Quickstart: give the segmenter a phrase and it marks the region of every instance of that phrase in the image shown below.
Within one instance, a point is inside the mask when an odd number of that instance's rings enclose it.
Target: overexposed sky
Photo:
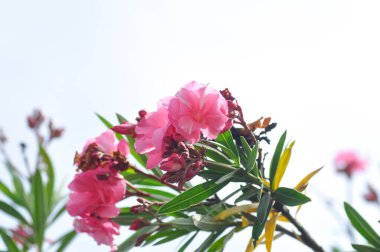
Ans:
[[[246,119],[253,121],[261,116],[270,116],[280,125],[271,135],[274,142],[285,129],[296,143],[288,171],[284,178],[284,185],[291,186],[311,170],[326,165],[324,169],[310,186],[309,193],[315,201],[304,206],[298,218],[325,247],[335,243],[349,250],[349,244],[339,232],[339,225],[319,201],[316,193],[321,192],[341,201],[345,192],[343,180],[332,171],[331,160],[337,150],[348,148],[357,150],[370,160],[371,170],[368,176],[359,176],[355,181],[357,207],[377,221],[379,212],[360,205],[359,197],[365,189],[362,182],[371,177],[379,179],[380,144],[378,131],[380,127],[379,110],[380,56],[380,2],[376,0],[262,1],[162,1],[158,0],[82,1],[37,1],[0,1],[0,124],[10,138],[9,149],[14,157],[18,156],[17,142],[26,139],[31,142],[32,138],[25,125],[25,116],[35,108],[41,108],[59,124],[66,127],[65,137],[52,145],[51,151],[61,179],[70,179],[75,172],[72,163],[73,153],[81,148],[86,139],[98,135],[104,128],[94,115],[95,111],[111,119],[116,111],[133,120],[140,108],[152,110],[159,99],[175,93],[180,86],[194,80],[210,84],[218,89],[229,88],[245,110]],[[89,238],[83,235],[71,245],[69,252],[85,248],[94,251],[107,251],[106,247],[99,247]],[[248,241],[249,231],[232,240],[226,251],[242,251]],[[284,246],[299,246],[295,241],[281,238],[273,247],[273,251],[284,251]],[[154,248],[158,251],[175,250],[175,243]],[[71,219],[67,217],[61,224],[66,226]],[[309,251],[301,246],[297,251]],[[148,248],[135,251],[149,251],[153,248]],[[123,232],[121,240],[128,236]]]

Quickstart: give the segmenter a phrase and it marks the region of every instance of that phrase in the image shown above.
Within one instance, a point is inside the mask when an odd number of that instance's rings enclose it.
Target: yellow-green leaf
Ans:
[[[295,141],[292,141],[286,149],[285,149],[280,158],[276,172],[274,176],[273,187],[272,189],[275,190],[278,188],[280,183],[282,179],[289,162],[291,155],[292,149],[295,143]]]
[[[267,223],[265,227],[265,238],[266,248],[268,252],[272,251],[271,250],[274,233],[276,226],[276,222],[278,214],[279,213],[274,213]]]
[[[249,204],[233,207],[229,208],[221,212],[216,216],[215,215],[214,220],[223,220],[232,215],[235,214],[246,211],[249,211],[253,209],[257,209],[257,208],[259,204],[257,203],[251,203],[253,204]]]
[[[253,252],[255,248],[257,248],[260,243],[261,243],[265,236],[263,234],[258,240],[256,246],[254,246],[253,242],[253,238],[251,237],[247,246],[246,251],[247,252]]]
[[[306,176],[298,183],[294,189],[300,192],[304,191],[306,188],[310,179],[320,171],[323,167],[322,167],[318,169],[317,169],[310,173]]]
[[[249,223],[248,219],[243,216],[241,216],[241,220],[242,222],[241,227],[244,228],[248,226],[249,224]]]

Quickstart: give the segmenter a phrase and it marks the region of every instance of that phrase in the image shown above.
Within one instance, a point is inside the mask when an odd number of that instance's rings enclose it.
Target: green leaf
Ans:
[[[151,186],[161,186],[164,185],[160,182],[156,180],[149,178],[145,177],[144,175],[140,174],[124,172],[122,174],[124,178],[130,182],[131,183],[136,185]]]
[[[242,192],[244,193],[235,200],[235,204],[244,200],[247,200],[255,196],[259,193],[259,190],[260,189],[252,187],[254,188],[251,188],[245,191]]]
[[[242,136],[240,137],[246,158],[246,164],[244,167],[248,172],[252,170],[254,167],[256,163],[256,159],[258,150],[258,144],[257,144],[251,149],[248,143],[244,137]],[[258,175],[256,171],[253,171],[253,176],[254,174],[257,178]]]
[[[206,251],[209,247],[218,237],[222,232],[223,231],[219,231],[217,232],[211,233],[208,237],[195,252],[202,252]]]
[[[7,251],[10,252],[18,252],[20,251],[16,245],[16,244],[10,236],[2,229],[0,229],[0,234],[7,248]]]
[[[200,215],[201,214],[194,214],[192,217],[194,225],[201,230],[207,231],[211,231],[224,230],[232,225],[235,225],[235,223],[220,221],[215,221],[214,222],[213,217]]]
[[[167,236],[163,239],[155,243],[154,245],[158,245],[169,242],[178,238],[187,234],[188,234],[188,231],[180,230],[175,230],[173,233]]]
[[[213,181],[210,181],[196,186],[182,193],[164,205],[159,208],[158,213],[168,213],[175,212],[181,210],[186,209],[204,200],[213,195],[223,188],[227,183],[225,182],[221,184],[217,184]]]
[[[22,202],[20,198],[10,190],[9,189],[7,186],[0,181],[0,191],[2,191],[4,195],[8,197],[10,199],[15,203],[19,205],[22,205]]]
[[[18,212],[17,210],[10,205],[5,202],[1,201],[0,202],[0,210],[9,215],[12,216],[22,223],[28,225],[29,225],[27,221],[23,216],[23,215]]]
[[[232,135],[230,131],[229,130],[221,134],[219,134],[216,140],[219,143],[223,145],[229,149],[233,153],[233,157],[232,157],[237,165],[238,166],[240,166],[239,155],[238,149],[235,143]]]
[[[185,242],[187,243],[184,243],[178,251],[179,252],[184,252],[186,248],[187,248],[197,235],[198,233],[197,231],[190,239]]]
[[[234,163],[229,159],[229,158],[216,148],[210,146],[205,144],[200,143],[196,143],[195,146],[200,148],[204,148],[206,152],[205,151],[205,156],[217,162],[228,164]]]
[[[141,190],[146,192],[150,194],[152,198],[155,198],[157,200],[164,201],[168,201],[175,197],[176,197],[176,195],[162,190],[149,188],[138,188]]]
[[[380,247],[380,238],[379,236],[363,217],[352,207],[346,202],[344,204],[345,211],[351,223],[354,227],[368,242],[376,247]]]
[[[59,208],[52,216],[48,222],[49,222],[49,225],[53,223],[64,213],[65,213],[66,209],[66,204],[65,204]]]
[[[256,243],[260,236],[266,224],[266,220],[267,220],[272,204],[270,194],[270,192],[267,192],[261,199],[259,205],[257,213],[257,220],[254,224],[252,230],[252,237],[254,241],[254,245]]]
[[[138,230],[127,239],[121,244],[118,247],[118,252],[129,251],[135,246],[136,240],[139,236],[153,232],[157,227],[153,226],[146,226],[148,227],[144,227]]]
[[[273,188],[274,179],[277,169],[278,165],[281,155],[284,145],[286,137],[287,131],[285,131],[280,138],[280,139],[277,145],[273,156],[271,161],[269,175],[270,183],[272,190]]]
[[[352,244],[352,247],[358,251],[359,252],[380,252],[380,249],[374,248],[369,246],[356,244]]]
[[[196,226],[194,224],[193,220],[190,218],[177,218],[168,223],[170,223],[173,227],[174,227],[178,229],[186,230],[190,231],[197,230]]]
[[[239,169],[237,169],[229,173],[218,179],[215,183],[217,184],[221,184],[227,181],[230,181],[232,178],[236,173]]]
[[[224,248],[226,244],[232,237],[235,231],[236,231],[234,227],[233,229],[224,236],[222,237],[212,244],[208,250],[208,252],[216,252],[223,251]]]
[[[47,171],[48,179],[46,187],[47,195],[47,203],[50,210],[53,206],[54,202],[53,203],[54,197],[54,190],[55,176],[54,167],[50,158],[48,154],[41,144],[40,146],[40,154],[42,158],[42,159],[46,165]]]
[[[310,201],[311,201],[311,199],[305,195],[295,190],[290,188],[280,187],[274,193],[274,198],[285,205],[290,206],[296,206],[304,204]]]
[[[34,200],[34,214],[33,219],[34,223],[34,232],[36,236],[37,244],[37,245],[42,247],[43,241],[44,241],[44,237],[46,218],[46,207],[47,209],[46,200],[46,193],[44,190],[43,184],[41,176],[40,171],[37,169],[33,177],[32,183]]]
[[[59,246],[56,251],[59,252],[63,252],[65,249],[72,241],[76,236],[77,232],[74,230],[65,234],[56,241],[59,243]]]

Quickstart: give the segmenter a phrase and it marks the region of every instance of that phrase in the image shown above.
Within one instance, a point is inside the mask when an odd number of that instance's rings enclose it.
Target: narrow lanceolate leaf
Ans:
[[[153,232],[157,227],[153,226],[146,226],[148,227],[144,227],[136,231],[126,240],[118,246],[118,252],[130,251],[135,246],[136,240],[139,236]]]
[[[310,201],[311,201],[311,199],[305,195],[295,190],[290,188],[280,187],[275,191],[274,195],[273,195],[276,200],[288,206],[296,206],[304,204]]]
[[[232,237],[235,231],[236,231],[234,227],[232,230],[222,237],[215,242],[211,245],[207,252],[219,252],[224,250],[224,248],[227,243]]]
[[[19,205],[22,205],[22,201],[21,201],[20,197],[11,191],[8,187],[9,186],[7,186],[1,182],[0,183],[0,191],[4,193],[3,194],[13,201],[15,203]]]
[[[278,214],[279,213],[274,213],[267,223],[265,227],[265,238],[266,248],[268,252],[272,251],[271,250],[273,239],[274,233],[276,226],[276,222]]]
[[[1,236],[3,241],[7,248],[7,251],[10,252],[18,252],[20,251],[16,245],[15,241],[10,237],[9,236],[3,229],[0,229],[0,236]]]
[[[236,162],[238,166],[240,165],[238,148],[237,147],[235,143],[232,135],[230,131],[229,130],[221,134],[219,134],[216,140],[219,143],[223,145],[233,152],[234,157],[234,161]]]
[[[40,155],[42,156],[42,160],[43,160],[46,166],[46,171],[48,179],[46,187],[47,195],[47,203],[49,207],[49,209],[51,209],[53,205],[54,195],[54,191],[55,175],[54,168],[51,160],[48,154],[41,144],[40,146]]]
[[[259,204],[257,203],[251,203],[253,204],[249,204],[238,206],[232,207],[225,210],[221,212],[216,216],[215,215],[214,220],[223,220],[227,218],[232,215],[243,212],[247,211],[251,211],[253,209],[257,209],[257,208]]]
[[[284,151],[279,161],[277,170],[274,176],[273,186],[273,190],[275,190],[278,188],[281,181],[288,165],[291,155],[292,149],[294,145],[295,142],[294,141],[290,143],[290,144]]]
[[[219,221],[215,221],[212,217],[198,214],[196,214],[192,216],[192,217],[194,225],[201,230],[208,231],[213,231],[224,230],[232,225],[234,225],[234,223],[232,221],[231,223]]]
[[[322,167],[318,169],[317,169],[310,173],[306,176],[298,183],[294,189],[300,192],[304,191],[306,188],[308,184],[310,179],[320,171],[323,167]]]
[[[183,230],[177,230],[171,234],[167,236],[163,239],[155,243],[154,245],[158,245],[166,243],[176,239],[187,234],[188,234],[188,232]]]
[[[257,188],[251,188],[245,191],[242,192],[244,193],[235,200],[235,204],[240,202],[244,200],[247,200],[255,196],[259,193],[259,189]]]
[[[351,223],[354,227],[368,242],[376,247],[380,247],[380,237],[375,231],[359,213],[352,207],[349,204],[345,202],[344,205],[345,210],[348,217]]]
[[[355,249],[359,252],[380,252],[380,249],[371,247],[369,246],[356,244],[352,244],[352,247]]]
[[[189,246],[196,236],[197,236],[198,232],[196,232],[193,236],[182,245],[178,251],[179,252],[184,252],[187,247]]]
[[[247,171],[251,171],[256,163],[256,160],[258,148],[258,143],[251,149],[248,143],[245,138],[241,136],[241,140],[244,151],[246,158],[246,163],[245,168]],[[257,175],[256,173],[256,175],[254,174],[256,177]]]
[[[258,240],[256,243],[257,244],[254,244],[252,236],[250,239],[246,249],[246,252],[253,252],[262,241],[265,237],[263,234]]]
[[[168,213],[175,212],[181,210],[186,209],[202,201],[215,194],[227,184],[226,182],[220,184],[216,184],[215,181],[209,181],[202,184],[196,186],[182,193],[164,205],[159,208],[158,213]]]
[[[240,170],[238,169],[235,170],[225,175],[219,179],[214,183],[218,184],[221,184],[231,180],[236,173],[236,172]]]
[[[195,146],[199,148],[204,148],[206,152],[205,151],[205,156],[217,162],[228,164],[234,163],[231,160],[219,150],[218,149],[205,144],[200,143],[196,143]]]
[[[280,138],[280,139],[277,145],[271,161],[269,175],[270,183],[272,190],[273,188],[274,177],[277,171],[278,165],[280,158],[284,145],[286,137],[287,132],[285,131]]]
[[[0,211],[1,211],[15,218],[20,222],[24,224],[28,225],[28,224],[27,220],[23,217],[24,216],[17,211],[17,210],[7,203],[2,201],[0,201]]]
[[[259,205],[257,213],[257,220],[254,224],[252,230],[252,236],[254,245],[255,245],[259,238],[265,226],[271,207],[272,207],[271,196],[269,192],[267,192],[261,199]]]
[[[62,236],[57,242],[59,243],[59,245],[56,251],[59,252],[63,252],[70,243],[76,236],[76,231],[70,231]]]
[[[214,232],[210,234],[206,240],[202,243],[200,247],[197,247],[199,248],[194,251],[196,252],[202,252],[206,251],[209,247],[218,237],[222,232],[223,231],[217,231],[219,232]]]
[[[34,204],[34,214],[33,219],[34,223],[34,231],[36,235],[37,241],[38,246],[42,246],[44,239],[45,226],[46,218],[46,210],[47,206],[46,197],[46,193],[44,190],[43,184],[40,172],[39,170],[36,170],[35,174],[33,178],[33,186]]]
[[[192,218],[177,218],[168,223],[170,223],[173,227],[174,227],[178,229],[189,230],[189,231],[198,230],[194,224],[194,222]]]

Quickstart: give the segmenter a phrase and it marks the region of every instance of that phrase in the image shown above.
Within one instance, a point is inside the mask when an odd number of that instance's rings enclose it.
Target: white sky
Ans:
[[[98,135],[104,128],[94,115],[95,111],[111,119],[115,111],[133,119],[140,108],[154,109],[157,101],[162,97],[174,94],[180,86],[192,80],[210,84],[219,90],[227,86],[243,106],[247,119],[254,120],[261,116],[270,116],[280,125],[271,136],[275,142],[284,129],[288,129],[289,136],[297,141],[288,172],[282,185],[292,186],[308,172],[323,165],[327,166],[310,186],[309,194],[315,201],[305,206],[299,216],[300,221],[326,248],[333,243],[349,249],[349,243],[343,238],[338,223],[319,201],[316,192],[320,191],[336,199],[341,209],[344,192],[343,179],[335,175],[330,161],[337,150],[349,148],[358,150],[371,161],[370,174],[357,177],[354,185],[357,208],[372,220],[378,220],[379,212],[374,208],[361,205],[359,198],[365,189],[363,182],[368,179],[378,186],[379,170],[379,95],[378,86],[380,82],[380,2],[376,0],[263,1],[161,1],[157,0],[81,1],[0,1],[0,124],[10,138],[9,149],[14,157],[18,156],[17,143],[26,138],[30,143],[32,139],[25,125],[25,116],[38,106],[67,129],[63,140],[52,145],[51,151],[61,179],[70,179],[74,173],[72,162],[73,155],[88,138]],[[71,245],[69,252],[85,248],[94,251],[107,251],[106,247],[97,247],[93,241],[83,235]],[[283,246],[288,246],[288,251],[309,251],[292,240],[281,239],[273,245],[273,251],[285,251]],[[226,250],[242,251],[248,240],[250,230],[237,236]],[[168,245],[156,247],[156,251],[175,250],[175,242]],[[61,224],[65,226],[72,220],[67,217]],[[153,248],[135,250],[148,252]],[[122,239],[128,235],[123,230]]]

